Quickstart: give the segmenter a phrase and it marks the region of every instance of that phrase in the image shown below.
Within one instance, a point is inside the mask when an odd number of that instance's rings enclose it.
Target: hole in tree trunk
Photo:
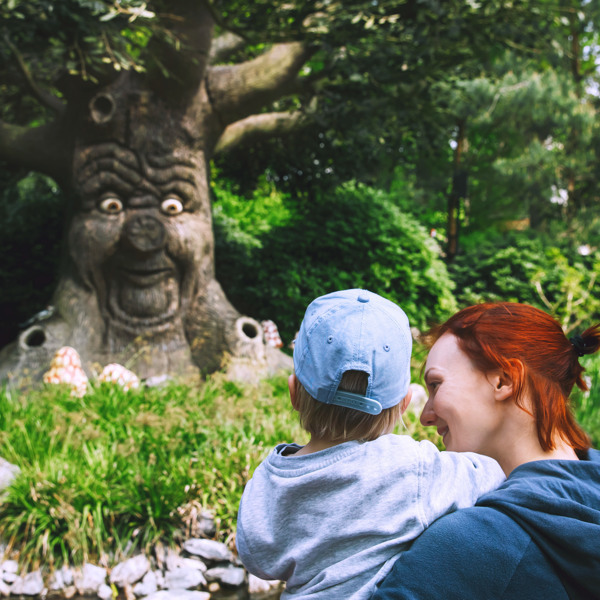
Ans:
[[[115,112],[115,103],[113,99],[110,95],[99,93],[90,102],[89,106],[92,119],[98,124],[106,123],[111,120]]]
[[[26,346],[31,347],[37,347],[41,346],[45,343],[46,339],[46,335],[44,329],[37,327],[29,330],[26,334],[24,338],[24,342]]]
[[[255,338],[258,334],[258,331],[256,327],[253,323],[249,322],[245,322],[242,326],[242,330],[243,332],[247,337],[251,339]]]

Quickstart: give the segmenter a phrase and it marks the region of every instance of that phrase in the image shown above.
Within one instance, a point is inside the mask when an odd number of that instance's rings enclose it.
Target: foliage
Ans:
[[[19,326],[49,303],[58,273],[60,242],[64,226],[64,204],[62,196],[53,181],[38,174],[30,174],[18,181],[5,176],[0,194],[0,255],[2,259],[0,266],[0,288],[2,292],[0,303],[0,313],[3,317],[0,323],[0,346],[4,345],[16,336]],[[0,176],[7,173],[0,171]]]
[[[566,332],[592,321],[600,320],[600,289],[594,285],[600,275],[600,262],[592,256],[582,256],[572,249],[560,245],[560,240],[529,231],[523,232],[512,231],[502,234],[494,230],[471,233],[464,241],[463,251],[450,267],[450,274],[456,285],[458,302],[462,305],[473,304],[484,301],[513,301],[531,304],[552,313],[559,321]]]
[[[576,387],[572,395],[572,402],[575,416],[577,420],[590,436],[593,448],[600,448],[600,355],[594,355],[589,357],[585,357],[581,359],[581,363],[585,368],[584,379],[588,385],[589,391],[583,392]]]
[[[218,373],[199,386],[173,384],[161,389],[154,388],[127,392],[107,383],[96,387],[82,399],[74,398],[60,385],[18,396],[6,391],[0,392],[0,455],[22,469],[0,505],[0,536],[19,550],[21,562],[52,564],[67,561],[74,564],[111,555],[115,560],[138,549],[146,549],[158,540],[170,544],[181,539],[183,526],[177,509],[195,501],[216,513],[217,539],[231,541],[242,489],[258,464],[276,444],[288,441],[307,442],[290,405],[285,375],[254,385],[234,384]],[[422,428],[415,417],[408,417],[409,432],[418,438],[439,436]]]
[[[348,183],[327,194],[293,199],[285,194],[255,195],[252,199],[237,198],[228,190],[221,190],[215,185],[215,227],[217,275],[228,296],[240,310],[260,319],[269,318],[276,322],[286,339],[290,340],[297,329],[307,305],[317,296],[338,289],[357,287],[367,288],[399,303],[407,313],[412,325],[421,328],[431,321],[443,318],[455,309],[452,285],[436,244],[413,218],[401,212],[391,195],[359,184]],[[263,213],[269,222],[261,233],[255,220],[260,220]],[[271,208],[265,214],[264,202]],[[239,221],[232,218],[239,214]]]

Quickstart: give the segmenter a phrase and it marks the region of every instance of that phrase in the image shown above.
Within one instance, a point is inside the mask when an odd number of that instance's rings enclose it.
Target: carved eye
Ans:
[[[171,215],[175,215],[180,214],[183,210],[183,206],[182,202],[178,199],[174,197],[171,197],[164,200],[161,205],[161,210],[164,214]]]
[[[123,204],[119,198],[113,197],[107,197],[101,202],[99,207],[101,211],[110,214],[117,214],[123,210]]]

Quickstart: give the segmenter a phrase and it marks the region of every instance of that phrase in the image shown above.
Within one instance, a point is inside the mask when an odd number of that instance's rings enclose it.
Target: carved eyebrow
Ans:
[[[126,195],[131,193],[137,186],[137,182],[129,181],[125,180],[116,173],[111,171],[101,171],[86,179],[79,188],[84,196],[96,195],[108,190],[112,190]]]

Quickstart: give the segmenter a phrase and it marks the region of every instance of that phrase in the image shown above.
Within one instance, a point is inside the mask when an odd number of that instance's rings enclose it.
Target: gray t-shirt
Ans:
[[[292,453],[301,447],[294,444],[278,445],[258,468],[246,486],[239,508],[236,541],[239,557],[249,572],[264,579],[279,579],[287,582],[282,598],[305,599],[360,600],[369,598],[380,580],[387,574],[399,553],[438,517],[457,509],[472,506],[481,495],[498,487],[506,479],[497,462],[490,458],[472,453],[441,452],[429,441],[417,442],[408,436],[388,434],[370,442],[347,442],[312,454],[297,456]]]

